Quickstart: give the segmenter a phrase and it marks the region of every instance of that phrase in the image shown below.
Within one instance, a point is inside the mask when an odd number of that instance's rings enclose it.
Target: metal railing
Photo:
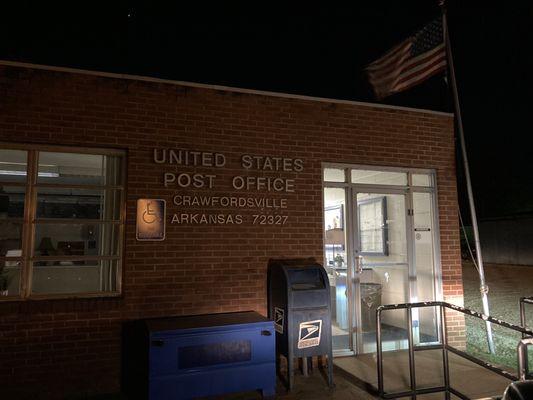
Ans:
[[[518,365],[519,380],[526,380],[531,378],[529,374],[528,359],[528,351],[527,347],[533,344],[533,338],[523,338],[519,343],[517,347]]]
[[[518,363],[518,369],[520,380],[524,380],[533,378],[529,373],[528,362],[528,346],[533,345],[533,338],[522,332],[522,339],[519,343],[517,347]],[[521,297],[519,301],[519,305],[520,321],[521,326],[527,329],[527,325],[525,309],[525,304],[533,304],[533,297]]]
[[[519,301],[520,322],[522,327],[526,328],[527,326],[525,309],[525,305],[528,304],[533,304],[533,297],[521,297]],[[522,339],[528,337],[524,334],[522,334]]]
[[[533,337],[533,331],[522,326],[518,326],[462,307],[439,301],[408,303],[378,306],[376,317],[377,365],[378,379],[378,394],[385,399],[392,399],[404,397],[415,399],[417,395],[441,392],[445,392],[445,398],[450,400],[450,393],[464,400],[470,400],[467,396],[452,387],[450,383],[448,352],[453,353],[512,381],[520,380],[518,377],[492,364],[486,362],[452,346],[448,342],[445,309],[448,309],[501,326],[520,333],[525,337]],[[385,393],[384,387],[382,338],[381,315],[383,311],[405,309],[407,313],[408,329],[407,333],[408,345],[410,390],[399,392]],[[440,386],[421,388],[417,388],[415,365],[415,351],[442,349],[444,380],[444,385]],[[432,345],[414,345],[412,308],[426,308],[428,307],[438,307],[440,316],[439,333],[441,343]],[[520,351],[517,356],[520,362]],[[523,361],[527,362],[527,357]]]

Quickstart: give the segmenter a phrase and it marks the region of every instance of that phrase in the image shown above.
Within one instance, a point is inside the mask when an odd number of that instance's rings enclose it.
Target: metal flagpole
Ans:
[[[490,315],[488,297],[488,287],[486,283],[479,237],[478,226],[472,188],[465,142],[460,106],[456,81],[447,23],[446,8],[443,0],[441,5],[443,16],[443,33],[444,37],[451,84],[456,115],[457,120],[457,124],[465,173],[468,197],[473,229],[478,268],[480,283],[480,291],[482,300],[483,314]],[[495,350],[492,332],[491,322],[485,321],[487,334],[487,340],[490,353],[494,354]]]

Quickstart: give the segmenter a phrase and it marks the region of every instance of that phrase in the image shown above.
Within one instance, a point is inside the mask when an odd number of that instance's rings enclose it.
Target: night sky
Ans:
[[[439,15],[438,1],[370,1],[353,6],[315,5],[305,2],[188,2],[134,1],[36,2],[18,0],[15,5],[0,5],[0,59],[150,76],[187,81],[360,101],[375,101],[363,71],[365,65]],[[449,0],[449,24],[477,207],[481,218],[533,213],[533,174],[529,166],[533,153],[532,105],[533,79],[533,6],[527,2],[507,2],[494,5],[490,2]],[[452,112],[451,100],[443,76],[439,75],[406,92],[384,99],[382,103]],[[461,178],[459,190],[464,203],[464,184]]]

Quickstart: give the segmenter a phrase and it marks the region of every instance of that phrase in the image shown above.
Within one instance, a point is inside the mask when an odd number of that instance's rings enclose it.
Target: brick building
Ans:
[[[121,322],[146,317],[251,310],[266,314],[266,268],[269,257],[313,257],[324,263],[330,278],[334,319],[334,351],[339,356],[376,351],[371,314],[377,303],[441,299],[461,304],[462,292],[452,114],[430,111],[162,80],[149,78],[3,62],[0,66],[0,272],[0,393],[21,398],[44,398],[120,391]],[[392,314],[386,318],[389,349],[404,348],[402,316]],[[435,315],[430,311],[416,316],[419,342],[435,340]],[[136,217],[139,212],[161,219],[160,232],[137,231]],[[165,199],[166,216],[145,205],[137,205],[137,199]],[[457,329],[456,340],[461,341],[463,329]]]

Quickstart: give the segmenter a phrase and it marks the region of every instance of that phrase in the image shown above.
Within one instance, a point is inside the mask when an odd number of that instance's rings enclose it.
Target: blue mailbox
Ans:
[[[314,356],[327,356],[328,386],[333,387],[332,337],[331,322],[331,298],[328,278],[325,269],[313,259],[269,259],[267,280],[269,316],[274,319],[277,339],[276,344],[278,355],[283,355],[287,360],[287,386],[291,391],[294,381],[294,358],[303,358],[302,364],[306,372],[310,360]]]
[[[275,338],[273,322],[255,312],[237,312],[232,313],[200,315],[142,320],[126,324],[123,333],[123,370],[122,383],[124,392],[128,398],[158,400],[192,399],[198,397],[219,395],[234,392],[261,390],[264,397],[275,396]]]

